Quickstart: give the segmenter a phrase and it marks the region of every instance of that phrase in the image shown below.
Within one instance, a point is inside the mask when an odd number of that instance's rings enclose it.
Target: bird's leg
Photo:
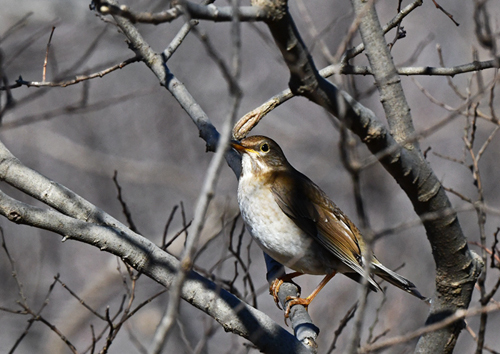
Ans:
[[[315,297],[328,282],[335,276],[336,272],[332,272],[334,273],[327,274],[320,283],[314,291],[306,298],[304,298],[289,296],[286,299],[287,304],[285,314],[285,319],[289,317],[289,314],[292,306],[300,304],[304,306],[307,309],[308,306]]]
[[[303,275],[303,273],[299,272],[292,272],[294,273],[285,274],[275,279],[274,280],[270,286],[269,291],[272,296],[273,294],[273,298],[277,306],[281,309],[280,305],[279,307],[279,302],[278,293],[281,286],[285,281],[287,282],[292,281],[292,279],[298,276]],[[299,289],[301,288],[296,284]]]

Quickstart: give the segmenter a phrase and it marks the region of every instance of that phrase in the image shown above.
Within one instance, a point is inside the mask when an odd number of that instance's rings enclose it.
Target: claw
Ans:
[[[279,300],[278,295],[279,289],[283,283],[284,282],[282,278],[276,278],[272,283],[270,286],[269,291],[273,298],[277,306],[280,310],[282,309],[279,303]]]
[[[301,305],[305,307],[306,311],[308,310],[308,307],[312,299],[308,298],[303,298],[292,296],[288,296],[286,299],[287,304],[285,312],[285,322],[287,321],[286,320],[289,316],[291,308],[296,305]]]
[[[282,309],[279,303],[278,293],[281,286],[284,282],[291,282],[297,286],[299,290],[298,290],[300,294],[301,290],[300,286],[293,282],[292,279],[303,274],[303,273],[298,272],[294,272],[289,274],[285,274],[273,280],[273,281],[270,286],[269,291],[273,298],[277,306],[280,310]]]

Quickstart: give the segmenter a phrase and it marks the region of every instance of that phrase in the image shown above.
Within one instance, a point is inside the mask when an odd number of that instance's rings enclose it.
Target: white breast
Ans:
[[[243,174],[240,178],[238,190],[238,200],[241,213],[250,233],[261,248],[271,257],[282,264],[294,270],[309,274],[325,274],[332,271],[331,262],[332,255],[299,228],[295,224],[280,208],[274,199],[272,192],[262,185],[262,180],[256,179],[248,169],[250,161],[245,162],[245,156],[243,156]]]

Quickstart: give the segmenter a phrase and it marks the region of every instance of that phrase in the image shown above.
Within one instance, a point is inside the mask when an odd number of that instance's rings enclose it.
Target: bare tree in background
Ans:
[[[500,286],[498,160],[498,67],[498,10],[492,2],[478,0],[458,7],[453,2],[392,4],[351,0],[351,4],[254,0],[250,4],[177,1],[118,3],[114,1],[93,1],[87,11],[77,2],[64,2],[49,8],[33,3],[33,13],[21,14],[14,3],[1,17],[8,23],[0,37],[1,119],[0,168],[0,213],[11,222],[2,221],[0,337],[6,352],[59,352],[87,353],[126,352],[157,353],[175,350],[197,353],[262,351],[272,353],[333,352],[364,353],[394,349],[421,353],[500,352],[498,290]],[[339,285],[323,291],[307,312],[301,305],[292,308],[290,320],[294,335],[290,334],[267,292],[267,284],[283,271],[282,266],[266,257],[267,270],[237,215],[234,175],[239,176],[240,158],[228,148],[229,139],[240,139],[264,126],[261,132],[281,142],[288,157],[302,161],[302,170],[321,183],[343,210],[350,206],[366,239],[385,264],[405,265],[401,272],[431,298],[430,306],[391,289],[381,296],[342,278],[331,282]],[[281,305],[300,290],[294,283],[286,283],[279,291]],[[444,47],[429,48],[436,37],[447,39]],[[62,20],[49,21],[40,14],[60,15]],[[64,245],[53,243],[53,233],[63,236]],[[63,10],[72,8],[75,21]],[[110,266],[108,253],[118,257]],[[449,60],[447,52],[459,53]],[[227,173],[226,162],[235,174]],[[235,335],[223,336],[221,329]]]

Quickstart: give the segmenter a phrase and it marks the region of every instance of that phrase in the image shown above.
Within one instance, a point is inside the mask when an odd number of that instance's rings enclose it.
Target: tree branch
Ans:
[[[450,209],[451,205],[440,183],[418,149],[409,150],[401,147],[370,110],[364,107],[334,85],[320,76],[297,30],[285,3],[281,3],[284,15],[278,20],[267,24],[282,54],[291,74],[289,84],[292,93],[304,96],[325,108],[361,138],[374,155],[387,150],[392,152],[379,160],[406,193],[418,215]],[[481,260],[469,251],[465,237],[462,231],[455,212],[434,220],[423,220],[436,264],[437,274],[436,280],[437,290],[433,300],[428,324],[447,316],[458,308],[466,308],[469,304],[475,282],[483,266]],[[453,348],[456,337],[460,331],[460,326],[452,325],[445,330],[427,335],[421,341],[422,348],[431,342],[435,344],[427,348],[427,352],[441,352]],[[442,336],[443,331],[449,333]]]
[[[16,200],[0,191],[0,213],[11,221],[20,224],[24,224],[52,231],[63,236],[63,240],[74,240],[86,243],[119,257],[126,263],[165,287],[170,287],[179,266],[179,261],[145,238],[133,232],[124,225],[70,190],[24,166],[1,144],[0,155],[0,179],[56,209],[45,209],[29,205]],[[311,353],[308,349],[266,315],[241,301],[231,294],[221,289],[217,285],[193,271],[189,271],[180,296],[188,302],[217,320],[227,330],[248,339],[264,352],[275,353]]]
[[[184,14],[188,15],[191,19],[210,20],[216,22],[229,22],[233,20],[234,16],[233,6],[225,6],[217,7],[213,4],[207,5],[202,5],[187,1],[178,1],[181,3],[175,6],[171,9],[156,13],[146,12],[137,12],[124,5],[120,6],[111,1],[98,1],[93,1],[95,9],[104,15],[110,15],[119,16],[130,21],[132,23],[145,23],[158,24],[172,21]],[[257,7],[249,6],[240,6],[237,13],[240,22],[251,21],[264,21],[269,20],[269,16],[268,12]]]
[[[375,352],[392,346],[410,341],[425,334],[435,332],[449,326],[454,323],[459,322],[464,319],[486,313],[496,312],[500,310],[500,303],[496,303],[485,306],[468,309],[469,310],[460,309],[451,314],[447,317],[440,321],[420,328],[407,334],[387,339],[378,343],[369,344],[359,349],[357,353],[361,354]]]

